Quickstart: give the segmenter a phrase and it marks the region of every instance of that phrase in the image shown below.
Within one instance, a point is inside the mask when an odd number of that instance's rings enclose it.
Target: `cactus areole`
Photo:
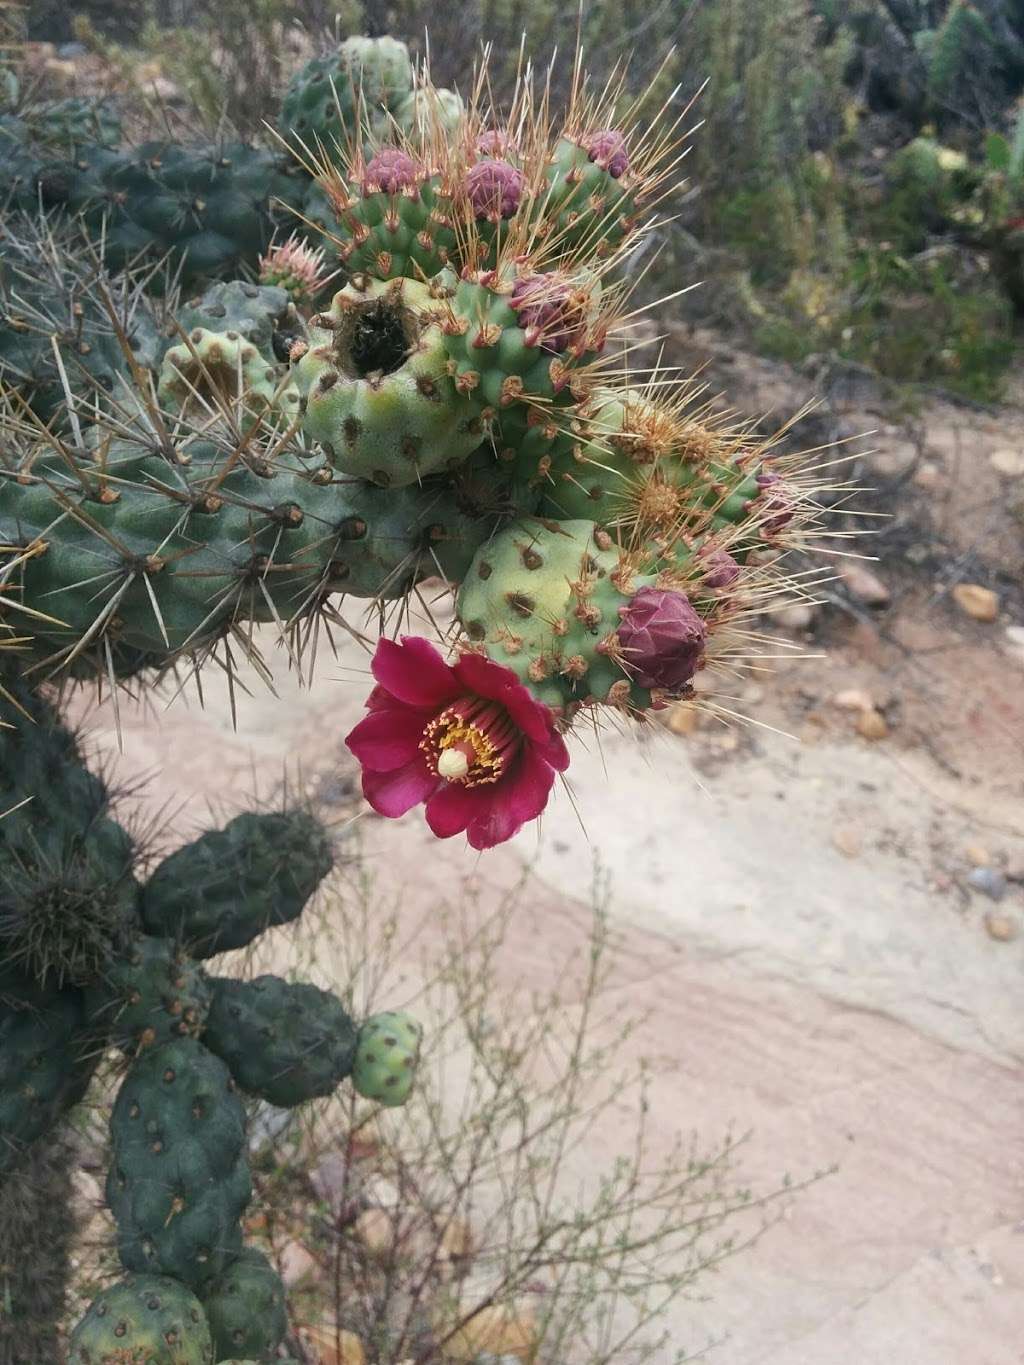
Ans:
[[[385,639],[379,641],[371,669],[378,684],[367,701],[369,712],[345,740],[363,767],[363,794],[377,813],[396,819],[422,801],[431,831],[442,839],[465,831],[471,847],[484,850],[510,838],[544,809],[557,772],[568,767],[568,754],[551,709],[534,698],[510,671],[480,654],[466,653],[451,667],[427,640],[408,636],[398,643]]]

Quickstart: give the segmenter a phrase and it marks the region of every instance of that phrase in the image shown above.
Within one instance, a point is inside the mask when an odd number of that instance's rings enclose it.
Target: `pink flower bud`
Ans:
[[[386,147],[378,150],[366,166],[363,181],[363,195],[369,195],[376,192],[396,194],[417,184],[419,167],[413,157],[400,148]]]
[[[617,632],[625,669],[639,686],[679,692],[689,683],[697,669],[705,649],[706,627],[684,592],[675,590],[642,588],[629,603],[619,608],[620,622]]]
[[[519,325],[527,334],[527,343],[541,346],[547,351],[558,353],[569,349],[580,336],[583,321],[579,301],[568,282],[552,273],[523,275],[515,281],[509,301],[511,308],[517,312]]]
[[[484,159],[475,164],[468,172],[466,185],[468,197],[477,218],[495,221],[511,218],[519,208],[524,182],[523,173],[507,161],[496,159]]]
[[[698,552],[706,567],[701,583],[702,588],[715,590],[729,588],[742,571],[736,560],[725,549],[717,548],[704,552]]]
[[[620,131],[612,129],[603,129],[588,135],[584,140],[583,145],[591,160],[607,172],[614,179],[620,178],[629,168],[630,164],[625,137]]]

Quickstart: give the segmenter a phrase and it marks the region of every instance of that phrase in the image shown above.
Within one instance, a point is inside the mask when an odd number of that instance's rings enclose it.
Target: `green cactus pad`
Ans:
[[[241,1251],[240,1218],[253,1192],[245,1152],[245,1111],[226,1067],[197,1041],[187,1038],[145,1050],[133,1065],[121,1086],[111,1117],[112,1161],[107,1181],[107,1201],[117,1223],[119,1255],[129,1270],[170,1275],[196,1290],[216,1278]]]
[[[276,1360],[276,1352],[288,1329],[284,1285],[265,1255],[257,1250],[246,1248],[203,1294],[203,1306],[212,1335],[216,1360],[221,1361],[231,1355],[255,1362]]]
[[[610,700],[644,709],[650,704],[650,693],[631,683],[610,649],[619,620],[618,611],[640,587],[653,585],[654,575],[636,576],[622,563],[609,535],[589,521],[550,522],[538,518],[504,530],[478,553],[458,595],[458,615],[470,640],[482,644],[495,661],[513,670],[538,698],[555,709],[577,702]]]
[[[402,1011],[391,1011],[372,1016],[360,1027],[352,1079],[354,1087],[360,1095],[388,1107],[400,1106],[406,1102],[413,1087],[422,1039],[422,1028],[412,1016]]]
[[[541,233],[550,241],[553,253],[580,261],[610,254],[636,226],[639,206],[636,188],[629,172],[617,179],[592,159],[587,149],[574,139],[564,137],[558,140],[547,167],[548,190],[536,200]]]
[[[29,1145],[48,1131],[62,1115],[83,1097],[96,1064],[98,1049],[87,1030],[82,992],[75,987],[43,988],[30,979],[8,970],[0,974],[0,1174],[9,1169]]]
[[[224,829],[209,831],[170,855],[159,865],[141,891],[140,914],[148,933],[168,936],[183,943],[191,955],[202,960],[217,953],[246,946],[269,928],[295,921],[334,862],[329,832],[313,815],[300,809],[286,812],[244,813],[234,818]]]
[[[134,148],[115,151],[96,147],[81,148],[73,161],[48,163],[38,171],[32,191],[40,193],[44,206],[79,216],[97,241],[102,241],[107,268],[117,271],[141,259],[155,264],[169,253],[181,287],[188,288],[202,280],[237,274],[243,265],[254,269],[272,238],[281,213],[275,204],[295,197],[296,169],[279,154],[239,143],[190,146],[151,141]],[[149,286],[153,291],[161,282],[156,275]]]
[[[80,674],[136,673],[140,653],[156,664],[169,664],[180,652],[201,653],[241,620],[291,622],[315,610],[332,590],[370,597],[400,597],[422,577],[436,573],[439,558],[449,553],[461,568],[490,527],[475,528],[442,489],[425,484],[396,501],[290,447],[264,459],[260,439],[210,431],[211,441],[189,438],[167,448],[141,425],[137,439],[114,438],[93,461],[84,452],[62,459],[31,443],[0,472],[0,544],[25,547],[40,542],[45,551],[13,566],[5,593],[56,619],[33,622],[34,641],[24,653],[55,668],[65,659]]]
[[[308,983],[291,983],[269,974],[247,981],[221,978],[214,981],[213,1001],[202,1042],[225,1062],[239,1087],[280,1107],[292,1107],[317,1097],[328,1096],[352,1072],[356,1046],[356,1028],[338,998]]]
[[[280,120],[282,131],[313,150],[319,141],[328,151],[359,141],[368,125],[391,109],[400,107],[414,85],[412,67],[406,44],[389,37],[373,39],[354,35],[342,42],[336,50],[311,59],[292,76],[282,104]]]
[[[458,394],[446,371],[447,358],[436,309],[426,286],[404,278],[382,283],[361,275],[336,294],[329,310],[310,320],[311,343],[293,372],[305,402],[303,429],[308,438],[319,444],[336,470],[389,488],[418,483],[425,475],[457,467],[481,442],[483,427],[474,403]]]
[[[90,1019],[117,1045],[130,1054],[186,1036],[197,1037],[204,1025],[210,1002],[210,986],[202,970],[181,951],[172,940],[140,935],[109,965],[101,980],[86,991],[86,1005]]]
[[[225,404],[255,414],[278,413],[289,424],[299,411],[299,393],[284,370],[259,352],[256,347],[234,332],[213,332],[195,327],[184,341],[166,351],[159,375],[158,397],[163,405],[173,411],[195,411],[198,415],[218,413]]]
[[[215,1357],[209,1328],[199,1300],[183,1285],[170,1278],[141,1273],[128,1277],[99,1293],[71,1335],[68,1350],[68,1365],[213,1365]]]
[[[0,678],[6,696],[0,732],[0,858],[0,960],[46,985],[84,984],[96,978],[135,922],[137,886],[132,872],[137,850],[131,837],[110,815],[110,796],[104,781],[87,769],[74,734],[61,723],[52,705],[25,683],[6,671]]]

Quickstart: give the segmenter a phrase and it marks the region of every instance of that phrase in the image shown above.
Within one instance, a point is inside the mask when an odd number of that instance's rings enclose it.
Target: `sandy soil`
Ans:
[[[768,727],[723,725],[678,714],[641,736],[606,731],[598,741],[574,740],[570,793],[559,793],[539,826],[486,857],[430,839],[417,814],[395,824],[362,812],[343,736],[362,709],[367,657],[351,642],[302,690],[279,654],[274,698],[254,678],[233,722],[225,688],[208,679],[205,710],[186,698],[115,716],[109,702],[88,714],[94,739],[124,777],[158,776],[141,802],[168,807],[181,837],[206,820],[208,804],[223,813],[296,780],[342,823],[356,813],[364,851],[386,895],[400,894],[410,916],[456,894],[466,879],[492,897],[531,867],[522,925],[513,936],[509,971],[541,985],[559,954],[541,950],[582,933],[594,863],[609,872],[620,947],[614,979],[625,1012],[655,1006],[630,1048],[671,1053],[676,1066],[656,1095],[655,1136],[667,1145],[675,1128],[696,1129],[712,1141],[731,1123],[754,1130],[744,1158],[751,1180],[769,1181],[836,1163],[839,1172],[795,1200],[784,1222],[708,1284],[709,1302],[677,1304],[671,1322],[676,1347],[721,1340],[709,1358],[730,1365],[1019,1365],[1024,1358],[1024,1175],[1019,1140],[1024,1104],[1021,986],[1024,934],[1024,476],[999,473],[996,451],[1024,451],[1024,415],[1015,407],[991,415],[936,402],[901,424],[846,378],[825,387],[834,431],[878,429],[857,469],[896,514],[859,553],[880,555],[874,568],[892,600],[871,607],[840,582],[825,589],[826,603],[774,628],[801,653],[770,678],[731,689],[734,705]],[[741,364],[697,338],[730,373],[731,396],[749,410],[792,411],[812,382],[746,357]],[[999,618],[982,624],[958,609],[952,589],[965,580],[997,591]],[[886,723],[884,737],[868,740],[857,730],[864,712],[835,698],[859,689]],[[614,1150],[618,1132],[597,1132],[586,1161]]]

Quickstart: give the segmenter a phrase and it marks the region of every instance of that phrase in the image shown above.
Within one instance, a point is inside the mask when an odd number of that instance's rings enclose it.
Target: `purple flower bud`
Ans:
[[[578,301],[574,301],[573,292],[568,282],[552,273],[525,275],[516,280],[509,301],[511,307],[517,312],[519,325],[527,334],[527,344],[542,346],[545,350],[556,353],[568,350],[580,333],[582,320]]]
[[[511,218],[519,208],[525,178],[521,171],[506,161],[498,159],[483,159],[470,168],[466,183],[467,193],[476,217],[493,221]]]
[[[784,487],[776,487],[768,485],[770,491],[762,491],[754,501],[754,510],[758,518],[759,529],[763,538],[770,539],[779,534],[792,520],[796,510],[796,502],[790,491]]]
[[[507,131],[496,129],[485,129],[479,135],[476,142],[477,151],[482,155],[487,157],[502,158],[506,156],[513,146],[511,137]]]
[[[740,565],[728,552],[720,548],[716,548],[699,552],[699,557],[704,560],[706,571],[701,581],[701,587],[712,590],[729,588],[740,574]]]
[[[619,179],[629,168],[630,163],[624,134],[615,129],[603,129],[588,135],[582,143],[590,160],[606,170],[612,178]]]
[[[620,623],[617,632],[625,669],[639,686],[679,692],[691,681],[703,655],[706,641],[706,627],[682,591],[643,587],[629,603],[619,608]]]
[[[394,147],[387,147],[379,149],[366,166],[362,186],[364,196],[379,192],[394,194],[416,185],[418,178],[418,168],[415,159],[402,149]]]

